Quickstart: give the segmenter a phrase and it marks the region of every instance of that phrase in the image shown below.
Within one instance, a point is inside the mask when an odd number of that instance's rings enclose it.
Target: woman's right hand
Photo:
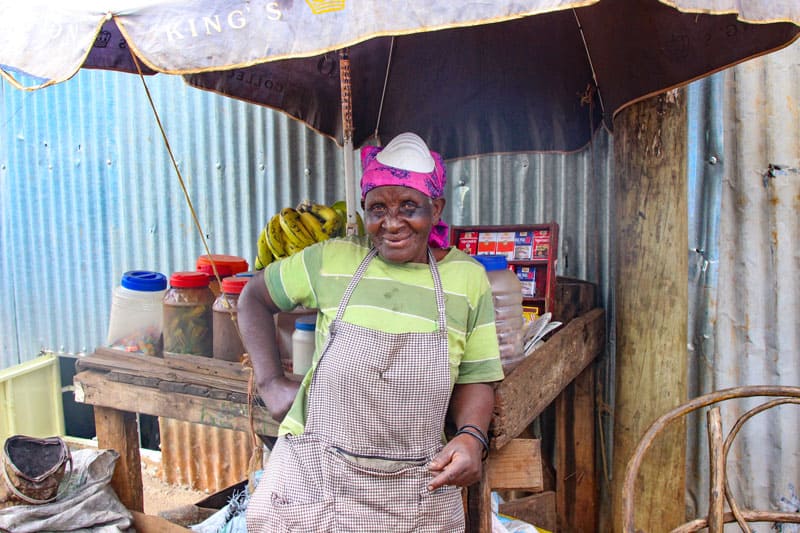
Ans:
[[[271,417],[276,421],[281,422],[291,407],[301,384],[284,376],[278,376],[261,388],[260,393],[262,398]]]

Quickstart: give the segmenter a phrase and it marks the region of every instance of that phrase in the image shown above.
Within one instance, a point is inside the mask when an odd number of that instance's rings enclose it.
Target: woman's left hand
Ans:
[[[448,442],[442,450],[433,458],[428,467],[431,472],[435,476],[428,485],[428,490],[433,491],[444,485],[468,486],[480,481],[482,469],[482,458],[483,449],[482,444],[475,438],[467,434],[462,434],[456,436]]]

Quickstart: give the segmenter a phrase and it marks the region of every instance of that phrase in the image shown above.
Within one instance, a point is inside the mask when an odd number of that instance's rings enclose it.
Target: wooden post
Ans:
[[[141,469],[138,426],[135,413],[128,412],[106,407],[94,406],[96,429],[99,448],[116,450],[120,455],[115,467],[115,471],[111,480],[111,484],[120,500],[129,510],[143,512],[143,487]]]
[[[559,521],[558,531],[564,533],[577,533],[598,531],[597,520],[598,510],[597,506],[598,498],[597,478],[595,464],[595,386],[594,365],[590,364],[555,400],[556,410],[556,508]]]
[[[617,266],[615,291],[617,336],[612,497],[612,531],[621,531],[621,498],[625,469],[638,441],[656,418],[686,399],[688,280],[687,149],[687,122],[685,89],[669,92],[632,105],[619,113],[614,119],[615,194]],[[685,425],[679,422],[648,453],[637,483],[635,528],[645,531],[666,531],[684,522],[685,464]]]

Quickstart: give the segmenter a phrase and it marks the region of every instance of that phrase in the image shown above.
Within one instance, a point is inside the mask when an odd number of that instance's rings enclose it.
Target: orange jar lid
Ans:
[[[212,275],[214,274],[212,263],[212,258],[220,277],[224,277],[231,276],[238,273],[247,271],[249,268],[248,262],[243,258],[238,256],[219,254],[214,254],[210,255],[202,255],[198,257],[196,265],[196,270]]]
[[[250,278],[244,277],[238,277],[233,276],[224,278],[222,281],[222,292],[229,294],[240,294]]]
[[[195,288],[208,287],[209,283],[208,277],[204,272],[194,271],[189,271],[185,272],[176,272],[171,274],[170,281],[170,286],[177,288]]]

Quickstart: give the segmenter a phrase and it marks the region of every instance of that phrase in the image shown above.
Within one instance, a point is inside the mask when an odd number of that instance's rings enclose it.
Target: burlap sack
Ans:
[[[23,435],[15,435],[7,439],[3,448],[2,463],[0,467],[2,471],[2,482],[0,482],[0,508],[21,504],[41,504],[53,501],[57,496],[59,486],[66,472],[67,463],[71,464],[71,455],[65,443],[60,437],[36,438]]]

